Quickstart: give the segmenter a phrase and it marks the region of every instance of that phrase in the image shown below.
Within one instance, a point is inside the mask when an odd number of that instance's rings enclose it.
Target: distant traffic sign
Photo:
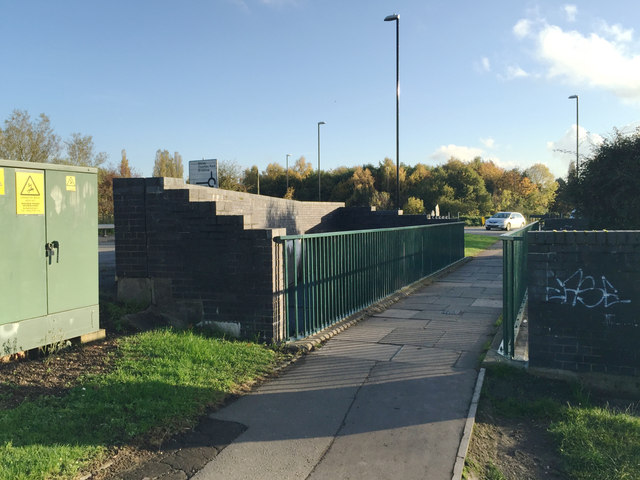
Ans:
[[[189,161],[189,183],[193,185],[202,185],[214,188],[218,188],[218,163],[217,159],[202,159],[204,160]]]

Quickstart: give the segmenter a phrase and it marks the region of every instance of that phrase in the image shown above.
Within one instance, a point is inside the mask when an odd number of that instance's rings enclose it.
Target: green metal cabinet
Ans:
[[[56,343],[99,331],[98,286],[97,199],[97,170],[93,168],[0,160],[0,356]]]

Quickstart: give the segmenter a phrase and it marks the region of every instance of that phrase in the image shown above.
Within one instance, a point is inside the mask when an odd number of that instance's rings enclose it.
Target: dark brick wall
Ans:
[[[274,292],[278,291],[278,247],[273,240],[273,236],[301,233],[319,223],[343,204],[329,203],[297,202],[274,198],[185,185],[179,179],[159,178],[114,180],[114,201],[116,248],[116,274],[118,281],[118,297],[124,299],[147,299],[187,323],[210,322],[237,326],[242,337],[278,340],[280,324],[278,299]]]
[[[529,361],[531,367],[557,369],[586,373],[640,376],[640,267],[640,231],[573,231],[569,232],[532,232],[528,234],[529,252],[528,256],[529,318]]]
[[[366,230],[384,228],[394,228],[455,222],[459,220],[455,219],[433,219],[429,218],[425,215],[405,215],[394,210],[388,211],[378,211],[373,207],[345,207],[337,210],[324,218],[322,223],[309,230],[307,233],[315,233],[337,231]]]

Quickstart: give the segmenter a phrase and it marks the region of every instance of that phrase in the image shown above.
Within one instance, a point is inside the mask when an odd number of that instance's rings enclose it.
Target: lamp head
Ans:
[[[320,121],[319,123],[318,121],[318,125],[323,125],[326,123],[324,121]]]
[[[389,15],[383,19],[385,20],[383,21],[395,21],[399,20],[399,14],[391,14],[393,15]]]
[[[567,98],[569,99],[578,99],[578,95],[572,95]]]

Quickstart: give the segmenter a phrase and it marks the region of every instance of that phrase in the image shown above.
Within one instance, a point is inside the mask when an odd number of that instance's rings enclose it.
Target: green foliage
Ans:
[[[164,177],[183,178],[183,167],[181,155],[176,151],[173,156],[166,150],[157,149],[153,171],[153,177]]]
[[[83,135],[79,133],[72,133],[70,139],[64,142],[67,154],[67,157],[53,160],[56,163],[79,166],[97,167],[101,165],[105,162],[107,157],[106,153],[102,152],[96,154],[94,151],[94,145],[92,135]]]
[[[409,197],[407,201],[402,208],[405,214],[410,215],[423,214],[425,211],[424,203],[421,199],[414,197]]]
[[[122,339],[114,370],[91,377],[62,397],[42,396],[33,401],[26,401],[14,409],[0,411],[0,480],[57,478],[70,479],[75,477],[84,466],[103,457],[107,447],[129,442],[134,438],[154,433],[154,437],[160,438],[194,422],[207,406],[220,401],[225,395],[270,370],[277,356],[274,351],[256,344],[203,337],[190,332],[175,332],[168,330],[145,333]]]
[[[149,305],[133,302],[113,302],[101,297],[99,306],[100,310],[100,320],[101,326],[110,332],[122,333],[129,329],[128,325],[124,322],[123,317],[128,314],[139,312],[145,309]]]
[[[458,214],[467,215],[481,215],[491,211],[491,197],[486,190],[484,180],[470,164],[451,158],[446,164],[434,170],[434,180],[439,196],[437,203],[440,205],[440,211],[445,214],[450,213],[454,216]]]
[[[590,219],[593,228],[624,229],[640,229],[640,160],[640,131],[636,131],[633,135],[628,136],[617,132],[613,138],[607,140],[599,146],[594,156],[581,166],[579,179],[574,189],[577,209],[585,216]]]
[[[481,216],[474,216],[464,215],[459,217],[459,220],[464,222],[466,226],[481,226],[483,225],[482,221],[483,217]]]
[[[4,129],[0,129],[0,158],[18,161],[47,163],[56,160],[61,150],[60,139],[54,132],[49,119],[44,113],[40,114],[37,121],[32,121],[29,113],[25,110],[14,110],[9,118],[4,121]]]
[[[351,196],[346,202],[346,206],[368,206],[373,205],[375,196],[378,193],[375,187],[375,180],[369,168],[357,167],[352,176],[350,181],[350,185],[353,192]]]

